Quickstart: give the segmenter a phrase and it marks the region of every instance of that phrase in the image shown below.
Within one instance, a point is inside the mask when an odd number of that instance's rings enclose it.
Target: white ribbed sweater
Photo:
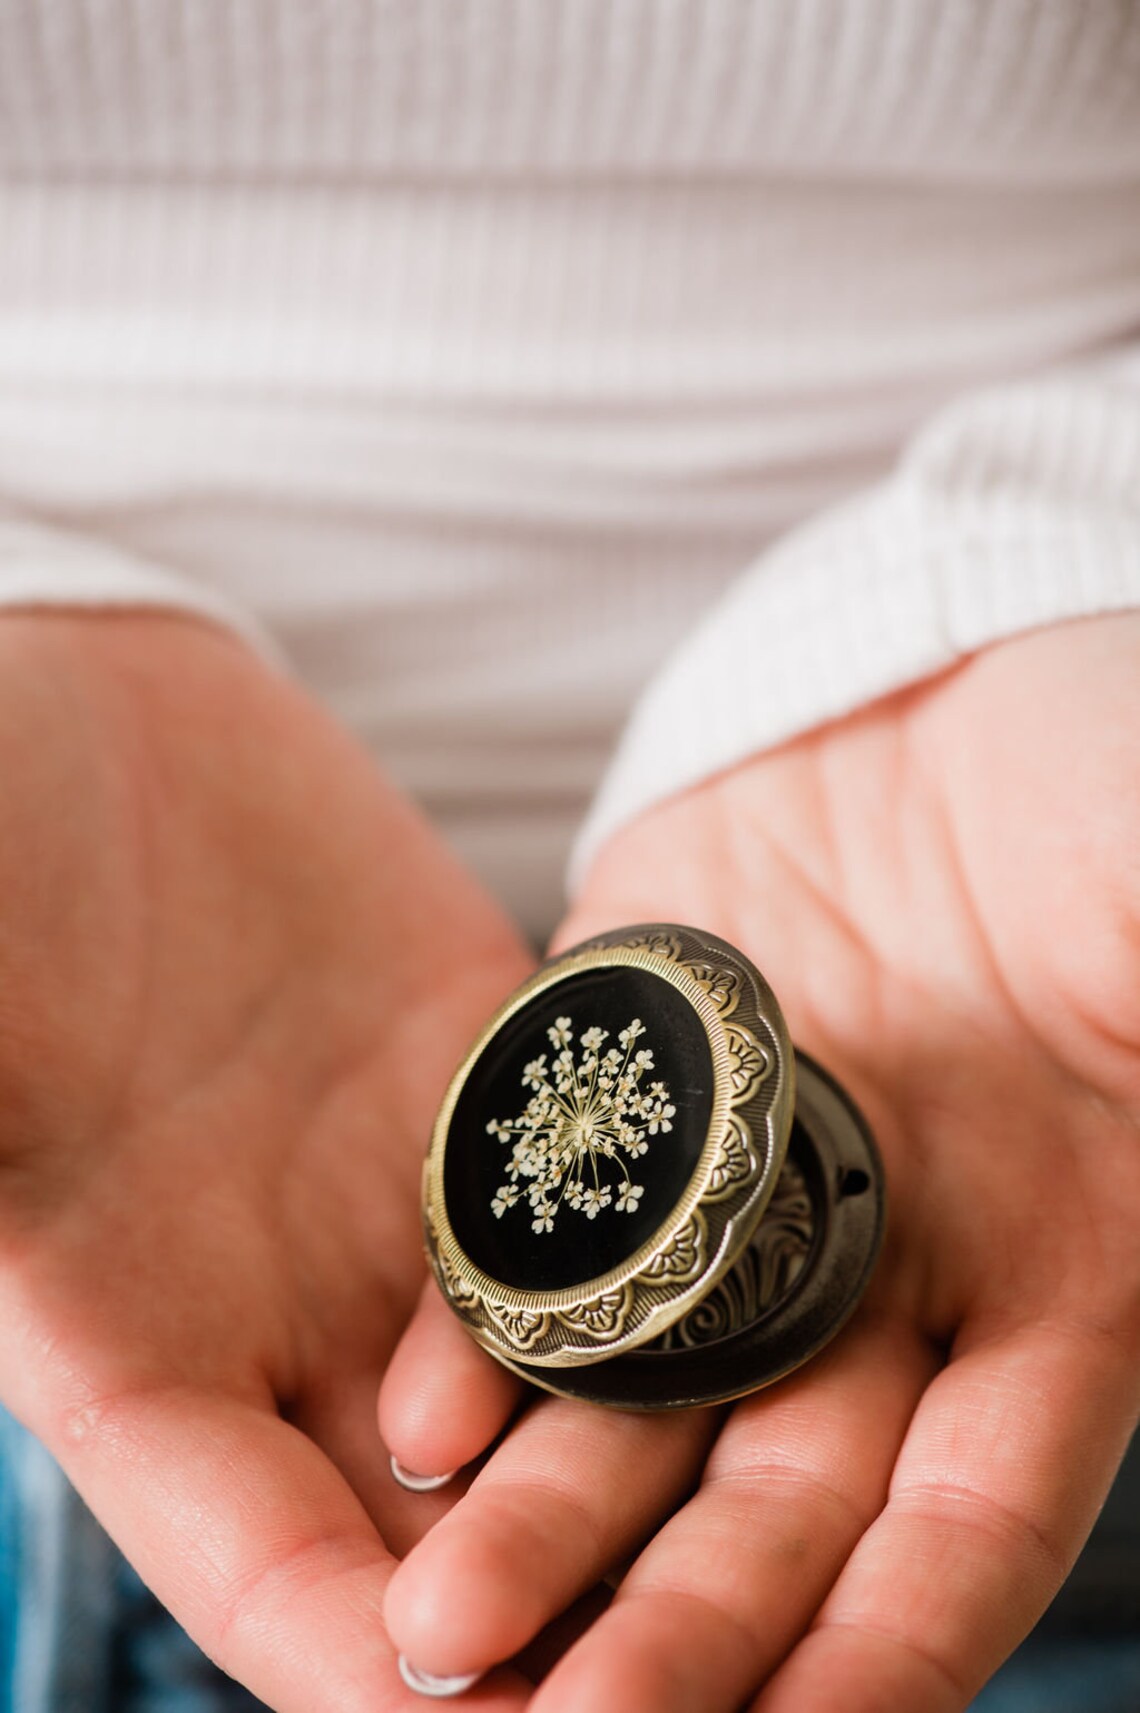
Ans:
[[[0,601],[139,602],[191,606],[269,641],[406,783],[536,932],[554,917],[563,854],[632,705],[637,707],[584,834],[580,862],[621,818],[682,785],[1023,627],[1140,602],[1140,9],[1139,0],[541,0],[23,0],[0,9]]]

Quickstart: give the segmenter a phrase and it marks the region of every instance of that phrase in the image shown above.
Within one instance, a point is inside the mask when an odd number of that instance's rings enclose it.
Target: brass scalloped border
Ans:
[[[742,956],[724,942],[692,929],[667,924],[623,929],[587,942],[542,968],[507,1000],[476,1039],[449,1085],[436,1120],[423,1177],[423,1214],[429,1259],[446,1300],[476,1338],[496,1355],[540,1365],[569,1366],[591,1363],[646,1342],[685,1313],[719,1281],[748,1240],[776,1184],[786,1150],[794,1097],[794,1058],[783,1017],[768,985]],[[672,983],[698,1012],[709,1040],[714,1076],[713,1106],[705,1143],[690,1181],[671,1215],[633,1255],[607,1274],[566,1290],[526,1293],[495,1280],[478,1268],[459,1245],[448,1219],[443,1187],[444,1159],[452,1115],[468,1075],[498,1029],[537,996],[584,970],[623,966],[644,969]],[[762,1131],[767,1145],[761,1158],[753,1135]]]

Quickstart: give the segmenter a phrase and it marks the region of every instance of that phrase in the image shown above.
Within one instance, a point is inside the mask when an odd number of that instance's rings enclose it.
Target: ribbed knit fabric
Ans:
[[[667,655],[592,821],[582,855],[644,802],[1022,626],[1137,601],[1135,392],[1121,356],[1140,327],[1140,4],[1065,0],[512,0],[13,0],[0,10],[0,601],[182,605],[265,641],[372,746],[537,935],[555,918],[564,852],[633,702]],[[731,695],[740,655],[751,664],[748,690]]]
[[[604,839],[639,810],[787,738],[950,665],[980,647],[1038,625],[1140,605],[1140,349],[1131,363],[994,390],[950,408],[913,442],[892,480],[786,537],[720,602],[644,694],[575,847],[571,876],[581,880]]]
[[[761,169],[797,175],[1065,183],[1130,179],[1137,141],[1140,28],[1130,0],[873,0],[543,0],[244,0],[9,0],[0,14],[0,158],[15,172],[119,177],[361,180],[381,176],[555,178],[752,173]]]

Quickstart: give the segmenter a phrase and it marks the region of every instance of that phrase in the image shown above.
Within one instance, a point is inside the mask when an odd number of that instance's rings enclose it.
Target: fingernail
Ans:
[[[391,1473],[396,1482],[406,1490],[415,1493],[424,1493],[437,1490],[445,1486],[453,1480],[458,1471],[454,1470],[436,1475],[422,1475],[409,1470],[399,1462],[395,1455],[390,1455]]]
[[[437,1676],[415,1668],[401,1652],[398,1656],[398,1668],[404,1683],[415,1692],[428,1698],[446,1698],[459,1696],[472,1687],[483,1674],[478,1672],[464,1675]]]

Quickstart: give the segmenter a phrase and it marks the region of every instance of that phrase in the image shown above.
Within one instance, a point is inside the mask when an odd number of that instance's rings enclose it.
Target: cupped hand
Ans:
[[[472,1031],[527,970],[528,958],[501,915],[355,744],[296,689],[219,632],[179,618],[23,616],[0,623],[0,1395],[50,1449],[149,1584],[211,1655],[281,1713],[408,1707],[381,1614],[393,1560],[447,1501],[409,1496],[393,1483],[375,1424],[375,1389],[423,1278],[417,1180],[436,1102]],[[489,1707],[517,1706],[522,1691],[504,1679],[480,1692]]]
[[[613,1604],[537,1690],[534,1713],[726,1713],[755,1699],[756,1712],[949,1713],[962,1708],[1043,1611],[1086,1537],[1137,1419],[1140,1389],[1140,616],[1079,622],[992,648],[948,674],[737,769],[640,817],[602,851],[560,939],[563,945],[624,922],[673,919],[717,932],[747,951],[777,990],[795,1038],[841,1078],[868,1114],[884,1155],[891,1203],[887,1243],[867,1299],[837,1343],[794,1377],[727,1412],[644,1420],[553,1399],[535,1400],[454,1509],[415,1548],[390,1583],[385,1609],[398,1644],[429,1669],[474,1670],[509,1655],[556,1607],[630,1556]],[[503,1381],[429,1292],[390,1369],[380,1412],[389,1440],[408,1461],[472,1457],[512,1401]],[[483,1401],[463,1428],[433,1429],[448,1372]]]

